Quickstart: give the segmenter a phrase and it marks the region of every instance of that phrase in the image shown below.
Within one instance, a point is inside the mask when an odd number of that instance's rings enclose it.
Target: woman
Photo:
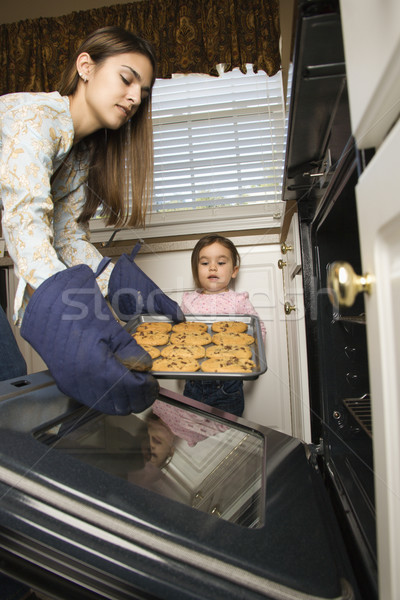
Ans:
[[[146,41],[120,28],[108,27],[94,32],[83,43],[69,62],[57,92],[8,94],[0,98],[1,159],[0,164],[1,197],[4,211],[2,223],[8,250],[20,278],[15,301],[15,320],[21,327],[21,334],[41,355],[61,390],[88,405],[110,414],[124,414],[141,411],[154,401],[158,388],[156,381],[145,371],[151,367],[151,360],[114,318],[105,300],[107,296],[120,317],[127,320],[135,313],[156,311],[176,320],[183,319],[179,307],[162,293],[133,262],[134,253],[122,256],[114,266],[90,244],[88,221],[99,209],[110,225],[143,226],[152,191],[152,164],[151,93],[155,78],[155,60],[152,48]]]

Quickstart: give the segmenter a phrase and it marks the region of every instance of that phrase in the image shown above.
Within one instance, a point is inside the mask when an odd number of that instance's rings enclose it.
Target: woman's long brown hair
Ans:
[[[85,223],[94,215],[101,205],[101,215],[107,219],[107,224],[118,227],[127,226],[144,226],[147,210],[151,205],[153,190],[153,132],[151,116],[151,92],[156,76],[156,61],[153,48],[147,41],[119,27],[105,27],[94,32],[85,40],[71,58],[62,76],[58,91],[63,96],[73,95],[77,89],[79,78],[76,68],[77,57],[83,52],[87,52],[97,67],[109,57],[130,52],[140,53],[149,58],[153,68],[153,76],[150,92],[147,98],[143,99],[133,118],[117,130],[103,129],[96,132],[82,140],[75,151],[90,151],[90,163],[86,201],[78,220]]]

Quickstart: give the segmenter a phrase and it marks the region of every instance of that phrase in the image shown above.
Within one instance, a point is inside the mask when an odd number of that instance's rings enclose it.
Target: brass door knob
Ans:
[[[285,301],[284,307],[285,313],[286,315],[290,315],[292,311],[294,311],[296,310],[296,306],[293,305],[292,306],[288,300],[286,303]]]
[[[282,254],[286,254],[288,252],[293,250],[293,247],[291,245],[287,245],[284,241],[281,245],[281,252]]]
[[[370,274],[362,275],[357,275],[352,267],[349,263],[341,261],[336,261],[329,266],[327,277],[327,282],[328,294],[332,304],[335,308],[344,307],[351,307],[354,303],[357,295],[362,292],[368,294],[371,292],[372,278]]]
[[[286,265],[287,267],[287,262],[281,259],[279,259],[278,262],[278,267],[279,269],[283,269]]]

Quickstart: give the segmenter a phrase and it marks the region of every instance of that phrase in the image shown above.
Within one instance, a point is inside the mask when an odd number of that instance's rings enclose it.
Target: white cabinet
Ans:
[[[359,148],[377,147],[385,137],[400,112],[400,0],[385,0],[381,2],[374,0],[341,0],[341,12],[347,75],[348,79],[350,109],[353,133]]]
[[[292,431],[293,435],[307,442],[311,442],[311,430],[306,339],[304,300],[304,293],[302,279],[301,254],[297,213],[293,213],[286,240],[282,247],[282,257],[279,264],[282,270],[284,291],[284,303],[283,310],[286,320],[288,351],[290,396]]]
[[[375,147],[376,153],[360,177],[356,190],[363,272],[371,275],[373,280],[371,292],[365,297],[372,409],[376,504],[379,584],[379,597],[383,600],[398,600],[400,596],[400,571],[398,563],[400,552],[400,348],[399,340],[400,318],[398,311],[400,296],[400,207],[397,177],[400,153],[400,124],[398,117],[400,110],[400,1],[388,0],[382,3],[371,0],[342,0],[341,7],[353,133],[360,148]]]
[[[400,348],[399,340],[400,328],[400,207],[398,186],[393,174],[398,170],[400,153],[400,121],[385,140],[359,181],[356,191],[360,230],[363,271],[373,276],[372,290],[366,301],[367,331],[372,408],[377,526],[378,563],[380,598],[387,600],[398,600],[400,596],[400,571],[398,567],[400,552]]]
[[[47,366],[39,355],[26,340],[23,339],[20,333],[20,329],[13,322],[13,314],[14,300],[18,281],[15,275],[13,267],[9,267],[6,272],[7,305],[7,316],[19,348],[26,362],[28,374],[48,369]]]

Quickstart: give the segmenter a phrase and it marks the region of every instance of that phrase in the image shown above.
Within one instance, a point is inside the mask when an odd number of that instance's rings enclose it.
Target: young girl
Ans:
[[[240,256],[234,244],[228,239],[219,235],[210,235],[202,238],[198,241],[192,253],[191,261],[192,273],[197,289],[192,292],[185,292],[182,299],[181,308],[186,315],[207,314],[218,315],[227,314],[231,315],[242,314],[258,315],[250,301],[248,292],[235,292],[229,288],[231,281],[237,277],[240,266]],[[198,379],[186,381],[184,395],[238,416],[242,415],[244,407],[243,382],[238,379],[228,379],[213,381],[203,381]],[[265,339],[265,325],[260,321],[263,339]]]
[[[72,57],[62,77],[58,91],[49,93],[14,93],[0,97],[0,194],[4,211],[2,222],[4,236],[19,279],[15,302],[15,320],[21,327],[21,334],[41,355],[61,390],[88,405],[108,413],[122,414],[143,410],[155,400],[158,387],[156,380],[144,371],[151,366],[151,360],[114,318],[104,299],[107,295],[116,310],[129,318],[132,312],[158,311],[176,320],[182,319],[179,307],[162,293],[138,268],[130,257],[123,255],[114,266],[89,242],[89,221],[99,207],[110,225],[142,226],[151,199],[153,167],[151,109],[151,94],[155,78],[156,63],[153,50],[148,42],[118,27],[107,27],[91,33]]]

